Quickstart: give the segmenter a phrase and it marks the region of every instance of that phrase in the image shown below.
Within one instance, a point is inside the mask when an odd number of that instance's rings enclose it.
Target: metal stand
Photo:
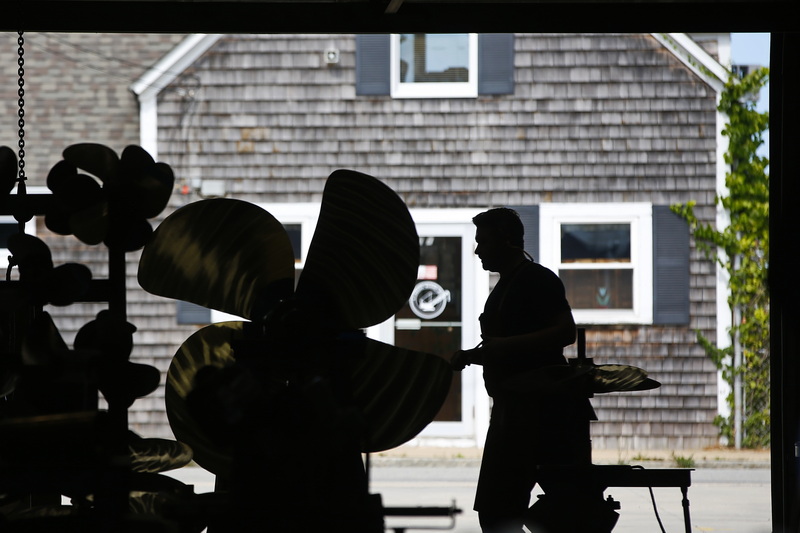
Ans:
[[[691,484],[691,469],[657,469],[649,470],[628,465],[593,465],[591,459],[590,420],[585,421],[585,438],[589,445],[588,457],[584,457],[585,465],[549,465],[540,467],[540,483],[547,494],[546,486],[552,485],[562,490],[566,487],[571,487],[569,494],[585,497],[587,502],[602,496],[603,492],[610,487],[680,487],[682,494],[682,503],[685,527],[685,533],[691,533],[691,522],[689,509],[688,488]],[[585,348],[585,329],[578,328],[578,358],[569,362],[574,365],[593,365],[592,360],[586,357]],[[603,501],[613,508],[620,508],[610,497]],[[611,531],[615,524],[611,524],[607,531]],[[568,533],[580,533],[575,530]],[[589,392],[589,397],[594,396]]]
[[[409,526],[391,527],[395,533],[404,533],[409,529],[434,530],[452,530],[455,526],[456,516],[463,511],[456,507],[455,500],[450,507],[431,507],[427,506],[407,507],[384,507],[384,516],[407,517],[444,517],[449,518],[449,524],[444,526]]]

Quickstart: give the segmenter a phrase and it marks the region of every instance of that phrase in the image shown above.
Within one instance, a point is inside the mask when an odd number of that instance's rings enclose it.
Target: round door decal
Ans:
[[[415,287],[410,297],[409,302],[412,312],[417,316],[424,319],[432,319],[441,315],[450,299],[450,291],[446,290],[437,283],[430,281],[420,281]]]

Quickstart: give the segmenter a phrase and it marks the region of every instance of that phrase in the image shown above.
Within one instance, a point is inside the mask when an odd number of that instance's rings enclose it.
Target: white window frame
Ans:
[[[291,203],[257,204],[267,211],[283,225],[299,225],[301,228],[301,243],[300,258],[299,262],[295,262],[295,269],[302,269],[304,265],[317,223],[320,213],[321,203]]]
[[[560,232],[562,224],[608,224],[615,223],[630,224],[631,232],[631,267],[633,271],[633,310],[611,309],[573,309],[573,315],[577,324],[651,324],[653,320],[653,264],[652,203],[550,203],[540,205],[540,263],[557,273],[561,268]],[[580,265],[571,264],[566,268],[581,268]],[[586,269],[595,265],[587,264]]]
[[[400,47],[400,34],[392,34],[390,40],[390,75],[391,97],[396,98],[477,98],[478,94],[478,33],[469,33],[468,37],[469,41],[469,61],[468,65],[469,73],[468,82],[438,82],[434,83],[418,82],[404,83],[400,81],[400,63],[399,59]]]

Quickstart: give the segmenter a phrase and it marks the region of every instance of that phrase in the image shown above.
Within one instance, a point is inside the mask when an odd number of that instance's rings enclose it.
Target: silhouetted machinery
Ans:
[[[691,469],[649,469],[628,465],[594,465],[592,461],[590,429],[591,418],[584,419],[583,451],[574,463],[569,465],[548,465],[540,467],[539,483],[544,492],[528,511],[526,525],[532,533],[610,533],[616,524],[620,505],[610,495],[604,500],[604,491],[611,487],[679,487],[683,495],[682,501],[686,533],[691,533],[688,493],[688,488],[691,484]],[[586,357],[585,328],[578,328],[577,358],[567,360],[569,364],[546,367],[515,378],[508,386],[522,393],[529,392],[558,395],[571,394],[588,397],[603,393],[643,391],[659,387],[660,383],[648,377],[645,371],[633,366],[613,364],[596,365],[591,358]]]

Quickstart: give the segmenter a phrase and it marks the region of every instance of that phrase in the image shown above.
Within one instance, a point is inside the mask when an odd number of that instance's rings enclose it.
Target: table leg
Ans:
[[[683,510],[684,514],[685,528],[685,533],[691,533],[691,522],[689,509],[688,488],[687,486],[682,486],[681,491],[683,496],[682,501]]]

